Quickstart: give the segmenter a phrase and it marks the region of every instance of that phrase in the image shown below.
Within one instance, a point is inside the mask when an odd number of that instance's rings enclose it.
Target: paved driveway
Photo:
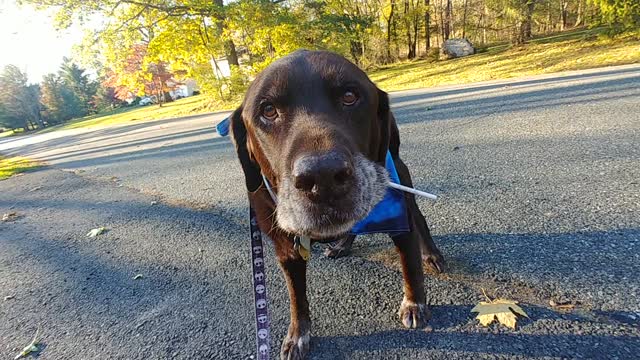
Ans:
[[[394,93],[391,98],[402,136],[401,154],[412,170],[417,187],[440,195],[438,202],[419,201],[449,266],[448,273],[424,281],[433,312],[432,332],[403,330],[395,314],[401,299],[401,274],[390,242],[384,235],[358,238],[352,257],[336,260],[324,259],[320,245],[314,249],[309,272],[309,292],[313,322],[312,359],[433,358],[637,358],[640,348],[640,66],[636,65],[524,79]],[[84,129],[0,140],[0,152],[41,158],[52,166],[0,182],[0,214],[16,210],[21,217],[13,223],[0,223],[0,298],[14,296],[0,303],[0,357],[10,357],[28,343],[39,324],[42,332],[42,359],[150,359],[249,358],[254,352],[246,202],[242,175],[229,140],[218,136],[212,128],[226,113],[95,129]],[[482,289],[492,296],[518,299],[529,314],[516,331],[493,326],[485,330],[468,311],[483,297]],[[286,331],[288,312],[286,290],[273,257],[267,262],[274,350]],[[548,305],[550,300],[575,304],[573,311],[563,312]],[[91,239],[84,235],[96,226],[107,226],[107,234]]]

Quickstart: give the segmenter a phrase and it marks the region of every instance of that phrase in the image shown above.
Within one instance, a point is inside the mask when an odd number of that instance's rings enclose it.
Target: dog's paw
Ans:
[[[324,251],[324,255],[329,258],[333,258],[334,259],[342,257],[347,256],[349,255],[351,251],[351,247],[344,247],[338,244],[330,244]]]
[[[302,335],[292,335],[291,330],[285,338],[282,344],[280,355],[281,360],[291,360],[306,359],[309,349],[310,337],[309,331],[305,331]]]
[[[434,253],[428,254],[423,253],[422,258],[424,268],[427,272],[432,273],[439,274],[445,272],[445,264],[444,257],[438,252]]]
[[[423,303],[422,304],[416,303],[405,298],[404,298],[399,309],[398,314],[403,325],[407,328],[411,329],[422,328],[426,326],[428,321],[431,317],[430,311],[427,305]]]

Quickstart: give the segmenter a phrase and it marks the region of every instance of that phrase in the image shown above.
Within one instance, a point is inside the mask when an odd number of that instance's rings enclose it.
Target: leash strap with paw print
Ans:
[[[251,242],[252,265],[255,307],[257,356],[257,360],[268,360],[270,351],[269,320],[267,303],[266,278],[263,241],[261,232],[258,226],[257,219],[254,209],[250,205],[250,220]]]

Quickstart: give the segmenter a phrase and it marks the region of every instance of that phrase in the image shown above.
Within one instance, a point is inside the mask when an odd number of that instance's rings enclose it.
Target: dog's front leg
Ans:
[[[445,264],[444,258],[436,246],[432,238],[426,221],[416,202],[415,196],[409,193],[405,193],[405,198],[413,220],[413,229],[418,232],[422,249],[423,257],[423,263],[432,273],[443,273]],[[398,174],[402,184],[413,188],[413,184],[409,170],[405,163],[399,158],[394,159]]]
[[[421,258],[419,235],[415,228],[412,232],[391,237],[393,240],[401,259],[404,282],[404,296],[398,314],[404,326],[411,329],[424,327],[431,316],[430,312],[426,304],[424,285],[424,277]]]
[[[293,250],[290,240],[279,244],[283,246],[276,246],[276,250],[281,268],[287,283],[290,300],[290,323],[287,335],[283,341],[280,354],[282,359],[305,359],[309,349],[311,321],[308,302],[306,292],[306,268],[307,264],[297,251]]]

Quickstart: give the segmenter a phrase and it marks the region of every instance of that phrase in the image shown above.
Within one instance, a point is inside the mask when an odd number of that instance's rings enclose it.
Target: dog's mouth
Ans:
[[[278,192],[277,221],[280,227],[286,231],[297,235],[310,237],[316,239],[334,238],[349,232],[356,223],[366,217],[376,204],[381,201],[385,193],[389,177],[387,169],[359,154],[353,158],[354,170],[354,180],[346,195],[329,202],[313,202],[301,192],[297,190],[292,182],[286,178],[282,180]]]

